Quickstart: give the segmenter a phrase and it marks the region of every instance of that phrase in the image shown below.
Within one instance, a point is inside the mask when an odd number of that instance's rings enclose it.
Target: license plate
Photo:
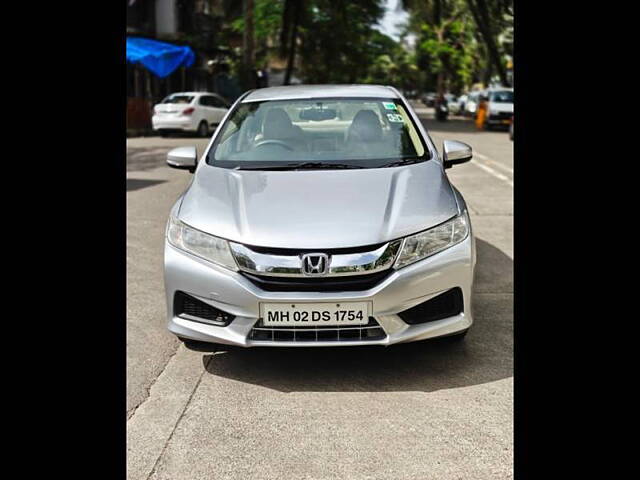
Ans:
[[[368,302],[342,302],[340,303],[298,303],[294,304],[288,303],[269,303],[261,304],[261,314],[264,326],[287,326],[306,327],[364,325],[369,321]]]

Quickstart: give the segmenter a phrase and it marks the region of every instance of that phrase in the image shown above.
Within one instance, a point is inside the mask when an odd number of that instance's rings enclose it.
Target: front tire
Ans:
[[[209,133],[208,123],[204,120],[202,120],[198,126],[197,133],[198,137],[208,137]]]

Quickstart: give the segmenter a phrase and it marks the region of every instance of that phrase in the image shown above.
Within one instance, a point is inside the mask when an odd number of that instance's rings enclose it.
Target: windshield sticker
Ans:
[[[395,104],[393,103],[389,103],[383,102],[383,105],[385,109],[390,110],[397,110],[397,108]]]
[[[401,123],[403,123],[403,119],[402,115],[398,114],[386,114],[387,117],[390,122]]]

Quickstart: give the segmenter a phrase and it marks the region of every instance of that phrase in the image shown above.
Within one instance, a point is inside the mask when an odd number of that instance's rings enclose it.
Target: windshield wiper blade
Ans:
[[[382,168],[393,167],[408,165],[418,163],[424,160],[420,157],[412,157],[414,158],[409,158],[396,161],[386,164],[382,165]]]
[[[284,165],[279,165],[257,166],[238,166],[232,169],[235,170],[259,170],[263,171],[286,170],[291,170],[293,167],[289,164]]]
[[[257,166],[239,166],[234,169],[237,170],[261,170],[265,171],[286,170],[318,169],[345,169],[364,168],[360,166],[347,164],[326,163],[320,162],[302,162],[300,163],[288,163],[279,165]]]
[[[351,164],[335,163],[313,162],[305,162],[297,164],[292,168],[299,169],[355,169],[364,168],[361,166]]]

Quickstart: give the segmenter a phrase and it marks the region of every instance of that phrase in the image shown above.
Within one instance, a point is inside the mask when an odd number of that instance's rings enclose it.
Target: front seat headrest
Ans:
[[[273,108],[268,111],[265,117],[263,128],[263,135],[265,139],[281,139],[293,136],[293,126],[291,120],[286,112],[281,108]]]
[[[372,141],[379,141],[382,136],[382,129],[377,115],[372,110],[360,110],[355,116],[349,129],[349,136],[365,142]]]

